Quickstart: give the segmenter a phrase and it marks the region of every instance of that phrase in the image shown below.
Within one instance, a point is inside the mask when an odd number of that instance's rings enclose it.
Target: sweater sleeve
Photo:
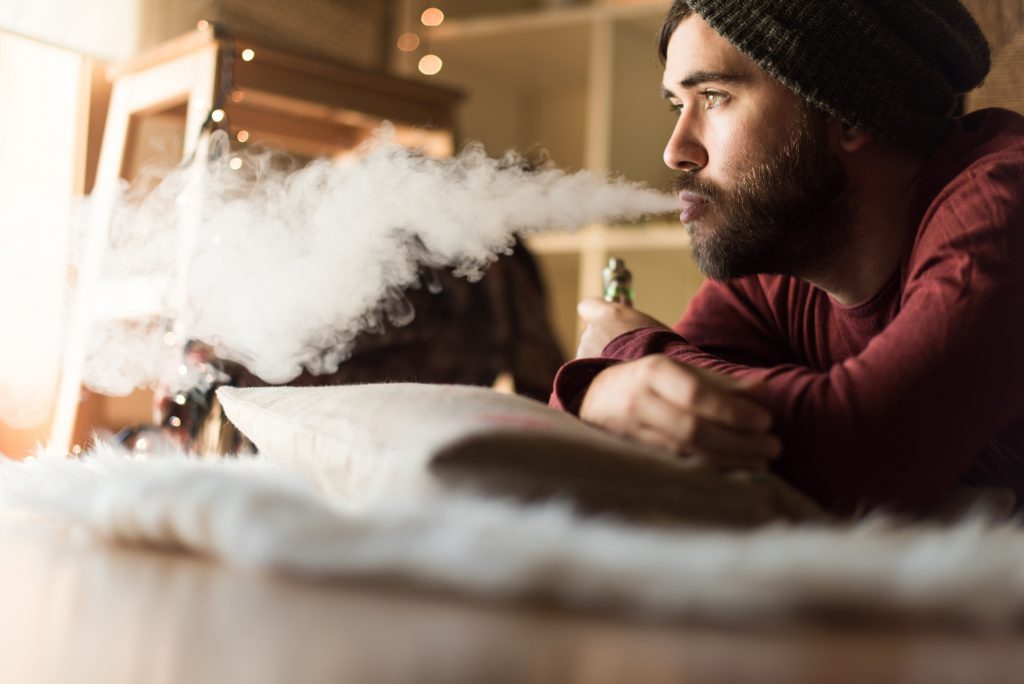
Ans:
[[[784,342],[778,333],[770,309],[756,278],[746,278],[724,283],[706,280],[689,305],[682,319],[673,326],[674,340],[687,339],[712,357],[740,364],[763,366],[774,365],[788,360]],[[584,395],[594,377],[608,366],[659,352],[648,349],[652,340],[660,339],[661,335],[649,336],[655,332],[667,333],[663,328],[633,330],[612,340],[606,347],[601,358],[578,359],[565,364],[556,375],[553,392],[549,401],[551,406],[577,414]]]
[[[991,164],[965,173],[933,202],[921,225],[898,315],[858,354],[821,371],[750,354],[750,349],[702,349],[675,332],[645,328],[615,339],[604,352],[612,360],[626,360],[657,353],[691,364],[737,376],[758,378],[767,385],[769,406],[785,451],[772,468],[837,514],[881,506],[909,512],[922,510],[935,501],[969,468],[986,443],[1024,414],[1024,235],[1024,195],[1019,164]],[[735,309],[723,312],[736,325]]]

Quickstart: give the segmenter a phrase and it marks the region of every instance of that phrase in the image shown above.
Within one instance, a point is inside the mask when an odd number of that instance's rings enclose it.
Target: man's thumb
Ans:
[[[580,301],[577,306],[577,312],[581,319],[588,323],[596,320],[606,313],[612,305],[600,299],[594,298],[588,298]]]

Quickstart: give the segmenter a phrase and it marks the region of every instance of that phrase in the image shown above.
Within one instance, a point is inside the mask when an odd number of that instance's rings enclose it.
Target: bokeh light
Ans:
[[[419,71],[425,75],[436,75],[442,68],[443,64],[441,59],[437,55],[429,54],[421,58],[418,65]]]
[[[411,52],[417,49],[420,44],[420,37],[414,33],[407,32],[398,37],[397,44],[398,49],[404,52]]]
[[[432,27],[440,25],[444,20],[444,14],[439,8],[432,7],[425,10],[421,15],[421,21],[423,25]]]

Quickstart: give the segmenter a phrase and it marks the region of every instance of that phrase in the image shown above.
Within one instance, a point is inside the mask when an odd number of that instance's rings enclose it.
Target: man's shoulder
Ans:
[[[932,267],[951,258],[959,263],[969,254],[972,264],[1000,265],[999,269],[1024,258],[1024,177],[1024,117],[1009,110],[979,110],[956,123],[958,128],[928,162],[922,172],[916,235],[905,258],[904,271],[912,281],[917,275],[936,272]]]
[[[1008,110],[998,109],[987,109],[972,113],[958,120],[950,134],[939,148],[927,161],[921,175],[923,198],[928,209],[924,214],[923,223],[928,224],[947,216],[964,217],[967,208],[990,206],[995,199],[1024,206],[1024,116]]]
[[[1024,135],[1024,115],[1012,110],[996,107],[990,107],[973,111],[962,116],[955,120],[956,127],[967,134],[988,136],[1005,134],[1019,136]]]
[[[945,177],[947,186],[965,182],[973,175],[983,173],[988,169],[1011,168],[1024,166],[1024,116],[1010,110],[991,108],[973,112],[957,120],[947,138],[927,163],[928,170],[939,178]]]

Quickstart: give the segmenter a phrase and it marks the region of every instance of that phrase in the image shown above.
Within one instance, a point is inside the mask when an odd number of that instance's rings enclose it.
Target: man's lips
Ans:
[[[688,223],[699,219],[706,211],[710,203],[706,197],[695,193],[687,192],[680,192],[679,197],[682,207],[680,214],[680,221],[684,223]]]

